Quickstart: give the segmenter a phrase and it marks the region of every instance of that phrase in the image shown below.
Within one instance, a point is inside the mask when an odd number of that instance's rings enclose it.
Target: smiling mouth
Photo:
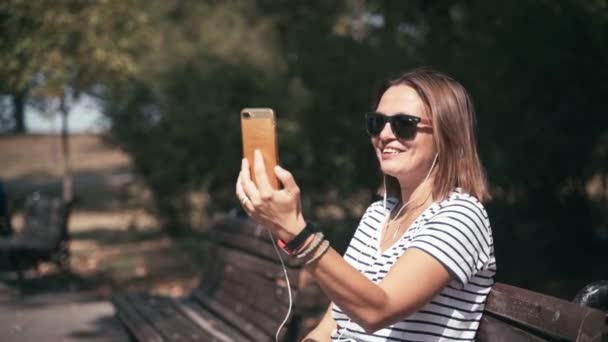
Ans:
[[[385,148],[381,150],[382,155],[383,154],[387,154],[391,155],[398,154],[404,152],[404,151],[393,148],[387,147],[385,147]]]

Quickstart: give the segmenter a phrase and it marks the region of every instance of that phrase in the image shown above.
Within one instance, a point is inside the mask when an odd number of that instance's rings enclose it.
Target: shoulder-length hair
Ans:
[[[392,86],[405,85],[414,89],[424,104],[424,109],[432,121],[434,140],[437,149],[438,157],[432,189],[434,200],[442,200],[457,188],[475,197],[482,202],[490,199],[486,174],[480,162],[477,149],[475,129],[475,116],[473,104],[468,93],[462,85],[450,77],[437,71],[427,68],[420,68],[408,72],[397,78],[385,81],[378,91],[374,103],[376,109],[384,92]],[[400,197],[402,191],[396,178],[386,175],[386,190],[388,195]]]

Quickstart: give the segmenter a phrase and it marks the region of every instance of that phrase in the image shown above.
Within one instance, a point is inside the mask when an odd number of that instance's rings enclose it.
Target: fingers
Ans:
[[[260,194],[255,183],[251,180],[249,168],[249,164],[247,159],[243,159],[241,167],[240,182],[243,190],[246,196],[247,196],[254,206],[260,203]]]
[[[263,200],[267,200],[271,198],[274,190],[272,186],[269,181],[268,176],[266,172],[263,157],[261,151],[255,149],[254,156],[254,170],[257,187],[259,191],[260,195]]]
[[[242,183],[242,172],[240,172],[238,177],[236,185],[236,195],[245,211],[249,214],[254,210],[253,204],[252,204],[250,199],[247,196],[243,188]]]
[[[277,177],[281,182],[283,185],[285,190],[293,194],[299,194],[299,188],[292,175],[290,172],[277,165],[274,170],[275,173]]]

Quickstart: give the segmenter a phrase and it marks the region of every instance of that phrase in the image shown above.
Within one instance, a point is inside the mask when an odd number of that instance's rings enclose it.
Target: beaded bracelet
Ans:
[[[296,258],[300,259],[304,258],[317,249],[324,240],[324,234],[321,232],[319,232],[315,234],[314,239],[308,246],[305,250],[300,253],[296,254]]]
[[[321,251],[321,252],[315,255],[304,263],[304,266],[308,265],[318,260],[329,250],[330,246],[330,242],[327,240],[323,240],[323,242],[320,247]]]

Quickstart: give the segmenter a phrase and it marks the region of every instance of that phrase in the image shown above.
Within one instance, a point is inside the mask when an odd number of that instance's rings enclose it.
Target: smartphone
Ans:
[[[253,181],[257,184],[254,171],[254,152],[256,149],[261,150],[267,175],[271,184],[275,189],[279,189],[279,183],[274,172],[274,168],[278,163],[278,150],[276,132],[276,120],[274,111],[270,108],[243,108],[240,113],[241,119],[241,126],[243,149],[243,156],[248,159],[250,166],[250,170]]]

